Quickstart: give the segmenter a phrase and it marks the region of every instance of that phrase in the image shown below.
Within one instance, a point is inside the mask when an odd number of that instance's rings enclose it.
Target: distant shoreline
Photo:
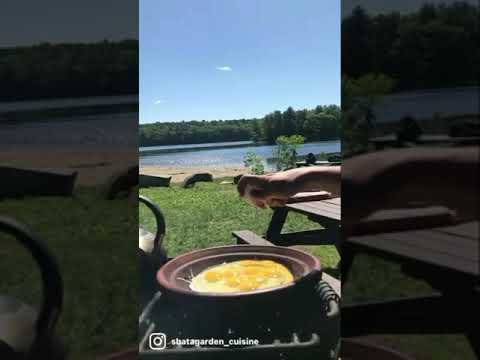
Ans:
[[[234,167],[238,168],[244,166],[245,155],[250,151],[261,157],[266,169],[273,169],[275,166],[275,145],[265,145],[257,146],[242,143],[238,146],[224,148],[224,145],[232,145],[232,143],[220,143],[220,148],[210,145],[207,149],[203,146],[195,147],[191,147],[187,149],[178,149],[177,147],[167,152],[151,152],[143,153],[139,158],[140,167],[157,167],[166,168],[183,167],[187,168],[194,167],[214,167],[221,168],[226,167],[230,168]],[[306,143],[299,147],[297,159],[302,160],[307,154],[312,153],[319,159],[325,159],[327,154],[340,151],[340,141],[331,141]]]
[[[218,142],[219,145],[215,145],[216,143],[183,144],[169,145],[161,145],[143,146],[139,147],[139,156],[146,156],[156,154],[163,154],[194,151],[209,150],[232,148],[239,148],[249,146],[255,147],[264,146],[274,146],[274,144],[268,144],[265,142],[241,141],[237,141],[233,142]],[[332,142],[336,141],[340,141],[340,139],[331,139],[329,140],[313,141],[304,143],[305,145],[313,143]],[[149,147],[152,150],[148,150]]]
[[[255,143],[251,141],[239,141],[237,142],[219,142],[217,146],[215,143],[184,144],[172,145],[162,145],[143,147],[139,147],[139,155],[143,156],[155,154],[162,154],[193,151],[209,150],[231,148],[238,148],[248,146],[257,146],[266,145],[263,143]],[[146,148],[152,148],[149,150]]]

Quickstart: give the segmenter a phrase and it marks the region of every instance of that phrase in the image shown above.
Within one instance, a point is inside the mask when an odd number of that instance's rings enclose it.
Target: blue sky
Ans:
[[[289,106],[296,108],[311,108],[320,104],[340,104],[340,1],[336,0],[140,0],[140,122],[226,119],[259,117],[274,110],[283,110]]]

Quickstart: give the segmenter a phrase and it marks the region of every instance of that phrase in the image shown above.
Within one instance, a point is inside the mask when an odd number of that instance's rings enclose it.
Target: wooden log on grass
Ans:
[[[139,169],[137,164],[127,169],[116,174],[114,174],[106,184],[105,197],[108,200],[112,200],[116,198],[121,194],[128,196],[132,193],[132,189],[138,185],[138,173]]]
[[[140,174],[139,177],[139,186],[140,188],[151,187],[169,187],[171,180],[172,177],[160,176],[154,175]]]
[[[69,170],[46,169],[23,168],[7,166],[0,166],[0,198],[5,198],[29,196],[71,196],[73,192],[74,187],[78,172]]]
[[[184,182],[182,183],[182,187],[185,188],[189,188],[194,186],[196,182],[213,182],[213,178],[212,174],[208,173],[198,173],[189,176],[185,178]]]
[[[243,175],[244,174],[239,174],[241,175],[238,175],[233,178],[233,182],[234,184],[238,184],[240,180]]]

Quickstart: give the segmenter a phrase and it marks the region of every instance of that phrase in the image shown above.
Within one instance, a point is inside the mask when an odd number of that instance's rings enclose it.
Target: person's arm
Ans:
[[[341,166],[324,166],[320,167],[302,168],[291,170],[296,188],[296,192],[315,191],[326,191],[337,197],[341,195]]]
[[[425,206],[444,206],[455,211],[458,217],[462,219],[473,219],[478,217],[479,147],[460,147],[458,148],[418,148],[384,151],[360,156],[346,160],[343,165],[342,174],[342,219],[347,224],[354,224],[376,210]]]
[[[258,207],[283,206],[289,198],[296,193],[304,191],[326,190],[338,196],[342,184],[342,224],[347,227],[355,224],[363,218],[378,210],[385,209],[413,207],[433,205],[442,205],[455,211],[462,220],[477,219],[479,215],[478,195],[479,169],[479,147],[464,147],[462,148],[419,148],[385,151],[358,156],[344,161],[343,167],[312,167],[295,169],[266,176],[243,176],[238,185],[240,195],[247,198]]]
[[[334,196],[340,196],[341,176],[341,167],[336,166],[330,167],[307,167],[290,170],[262,176],[248,175],[242,176],[238,185],[238,190],[241,196],[247,198],[254,204],[259,207],[264,208],[268,206],[275,207],[284,206],[287,200],[295,194],[300,192],[321,190],[330,192]]]

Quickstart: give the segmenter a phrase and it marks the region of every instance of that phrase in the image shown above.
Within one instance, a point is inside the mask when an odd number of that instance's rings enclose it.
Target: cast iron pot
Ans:
[[[221,336],[226,326],[235,328],[235,333],[247,336],[264,336],[266,330],[256,325],[263,324],[271,324],[272,333],[287,333],[292,329],[300,332],[309,328],[315,328],[331,319],[336,319],[338,315],[338,299],[325,298],[324,287],[320,282],[322,275],[320,260],[308,253],[287,247],[268,246],[237,245],[208,248],[183,254],[167,262],[157,273],[157,279],[162,295],[162,306],[169,315],[169,319],[162,319],[163,323],[193,323],[192,334],[198,333]],[[270,260],[280,263],[288,268],[294,276],[294,281],[282,286],[246,292],[226,293],[208,293],[196,292],[190,289],[188,280],[208,268],[224,263],[245,259]],[[186,335],[189,330],[184,327],[181,332]]]
[[[176,303],[190,304],[194,303],[200,306],[211,305],[217,306],[233,303],[245,305],[260,302],[264,303],[271,301],[278,303],[278,299],[287,300],[289,296],[295,296],[304,291],[312,291],[321,279],[322,273],[320,261],[309,253],[286,247],[241,245],[208,248],[187,253],[177,257],[163,265],[157,273],[157,279],[161,289],[167,297],[175,299]],[[285,266],[293,273],[294,281],[282,286],[246,292],[224,293],[208,293],[196,292],[190,289],[188,280],[208,268],[222,263],[235,261],[245,259],[272,260]]]

